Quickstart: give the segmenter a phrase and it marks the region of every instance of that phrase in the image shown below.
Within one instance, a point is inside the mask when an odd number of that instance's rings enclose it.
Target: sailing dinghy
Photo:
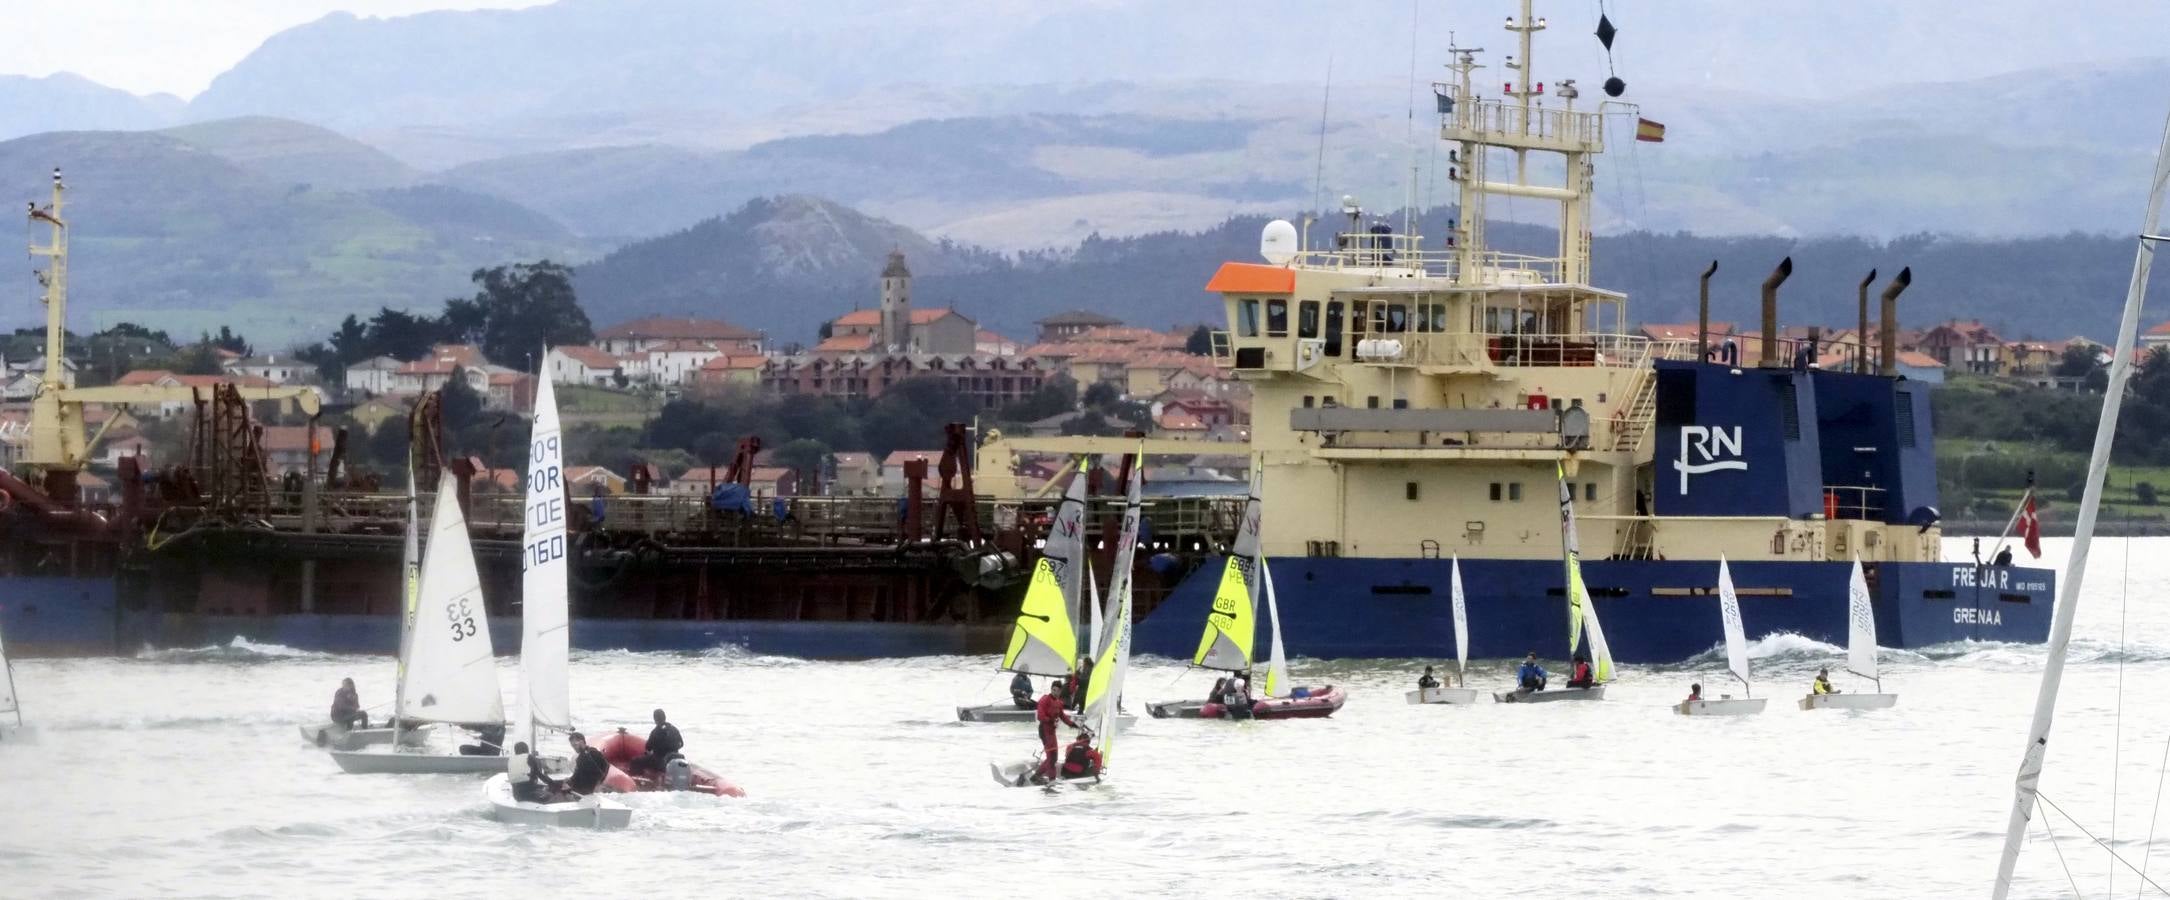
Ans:
[[[1106,620],[1105,637],[1100,642],[1099,654],[1087,683],[1083,720],[1092,730],[1095,750],[1100,754],[1100,770],[1087,775],[1068,776],[1057,767],[1059,781],[1084,787],[1102,782],[1118,734],[1131,717],[1120,713],[1120,701],[1130,656],[1133,610],[1131,567],[1141,514],[1142,452],[1134,465],[1132,483],[1128,492],[1115,572],[1110,587],[1110,599],[1115,603]],[[991,773],[997,782],[1014,788],[1032,785],[1042,760],[1035,758],[1006,765],[990,763]]]
[[[1453,685],[1419,689],[1406,692],[1405,697],[1409,704],[1442,704],[1465,705],[1477,702],[1478,691],[1464,687],[1468,652],[1468,634],[1464,593],[1457,554],[1452,563],[1450,589],[1453,622],[1456,641],[1456,670]]]
[[[1566,577],[1569,620],[1569,653],[1571,660],[1582,641],[1582,634],[1586,625],[1593,659],[1593,686],[1583,688],[1569,687],[1547,690],[1532,690],[1521,687],[1506,692],[1495,692],[1494,700],[1506,703],[1531,703],[1604,699],[1605,683],[1612,681],[1614,666],[1594,605],[1588,595],[1579,564],[1579,542],[1574,514],[1572,490],[1564,475],[1564,467],[1555,464],[1560,487],[1563,549]]]
[[[419,585],[420,558],[418,528],[418,502],[410,458],[409,479],[406,491],[406,513],[401,574],[401,628],[398,660],[403,662],[407,657],[415,622],[415,600]],[[299,726],[302,740],[318,747],[346,750],[391,744],[394,732],[391,727],[352,729],[341,723],[326,721]],[[418,728],[402,735],[402,744],[418,744],[427,738]]]
[[[1084,573],[1085,548],[1082,537],[1087,482],[1085,462],[1081,461],[1054,515],[1040,558],[1036,561],[999,670],[1053,678],[1069,675],[1076,667],[1079,640],[1073,618]],[[1034,722],[1036,708],[1029,702],[1021,707],[1007,700],[998,703],[957,708],[958,719],[967,722]]]
[[[1744,631],[1738,601],[1726,559],[1721,555],[1718,584],[1721,614],[1726,644],[1729,674],[1740,682],[1748,697],[1736,698],[1725,695],[1716,700],[1684,700],[1675,706],[1677,712],[1684,715],[1722,716],[1758,714],[1764,711],[1768,698],[1753,698],[1749,677],[1749,667]]]
[[[537,388],[524,507],[520,707],[524,715],[518,733],[534,754],[544,752],[543,739],[573,732],[569,693],[569,573],[561,431],[550,378],[543,378]],[[512,790],[513,778],[526,778],[525,757],[515,754],[502,759],[506,770],[487,781],[484,793],[496,820],[513,824],[621,828],[630,823],[632,810],[597,793],[561,802],[538,803],[518,800]],[[626,776],[613,767],[606,782],[626,783]]]
[[[1860,561],[1856,556],[1851,571],[1848,589],[1849,598],[1848,671],[1875,684],[1875,692],[1851,693],[1808,694],[1798,702],[1801,710],[1827,709],[1843,709],[1860,710],[1892,708],[1896,702],[1896,694],[1882,693],[1878,666],[1876,628],[1872,603]]]
[[[1206,619],[1204,633],[1191,665],[1233,674],[1246,672],[1251,666],[1258,590],[1260,553],[1259,529],[1262,511],[1259,476],[1254,474],[1235,543],[1231,546]],[[1206,706],[1220,707],[1220,696],[1205,699],[1148,703],[1147,710],[1154,718],[1199,718]]]
[[[417,623],[403,649],[391,726],[394,731],[430,723],[502,728],[505,717],[485,605],[466,521],[457,501],[457,479],[448,469],[440,477],[418,592],[411,595],[402,619]],[[503,769],[503,749],[484,755],[466,755],[433,748],[390,747],[331,751],[331,756],[344,771],[354,774],[406,774],[487,773]]]

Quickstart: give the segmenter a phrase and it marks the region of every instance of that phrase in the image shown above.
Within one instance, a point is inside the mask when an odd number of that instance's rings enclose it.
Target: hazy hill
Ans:
[[[71,73],[59,73],[37,78],[15,75],[0,75],[0,140],[44,131],[98,129],[143,129],[160,127],[181,120],[186,106],[180,99],[167,94],[143,96],[108,87]]]
[[[64,163],[69,192],[72,315],[79,326],[128,318],[185,334],[229,322],[266,346],[320,331],[345,313],[382,306],[434,306],[446,296],[465,292],[470,270],[500,261],[541,257],[574,258],[592,252],[552,220],[496,198],[440,186],[361,191],[333,190],[250,169],[172,134],[149,132],[58,132],[0,142],[0,198],[45,201],[52,166]],[[207,145],[222,145],[213,122],[186,133]],[[18,269],[16,296],[31,296],[35,285]],[[20,323],[35,316],[18,305],[8,319]]]
[[[284,119],[256,116],[196,123],[165,129],[163,133],[216,155],[277,185],[307,184],[320,189],[359,190],[409,186],[423,179],[423,174],[379,150],[324,128]]]

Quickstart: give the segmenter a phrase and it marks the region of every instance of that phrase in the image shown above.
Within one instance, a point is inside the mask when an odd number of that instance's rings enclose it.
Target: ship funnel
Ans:
[[[1718,269],[1718,261],[1714,259],[1700,277],[1697,355],[1698,360],[1707,360],[1709,356],[1709,336],[1710,280]]]
[[[1854,363],[1851,370],[1856,373],[1867,373],[1872,371],[1869,354],[1869,313],[1868,290],[1877,277],[1877,270],[1872,268],[1858,285],[1858,320]]]
[[[1790,276],[1793,266],[1789,255],[1774,270],[1761,285],[1762,309],[1762,354],[1761,365],[1767,367],[1782,367],[1784,363],[1780,354],[1777,315],[1777,290]]]
[[[1898,296],[1911,284],[1911,267],[1904,267],[1881,294],[1881,355],[1882,375],[1896,376],[1897,329],[1896,304]]]

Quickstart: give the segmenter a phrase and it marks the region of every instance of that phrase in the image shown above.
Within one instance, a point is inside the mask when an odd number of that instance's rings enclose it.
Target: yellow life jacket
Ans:
[[[1821,677],[1813,681],[1812,690],[1814,694],[1822,695],[1831,693],[1831,686],[1829,682]]]

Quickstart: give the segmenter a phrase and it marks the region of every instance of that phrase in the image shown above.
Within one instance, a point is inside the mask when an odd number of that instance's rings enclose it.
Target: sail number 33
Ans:
[[[453,640],[457,642],[476,635],[478,631],[468,599],[462,599],[446,604],[445,609]]]

